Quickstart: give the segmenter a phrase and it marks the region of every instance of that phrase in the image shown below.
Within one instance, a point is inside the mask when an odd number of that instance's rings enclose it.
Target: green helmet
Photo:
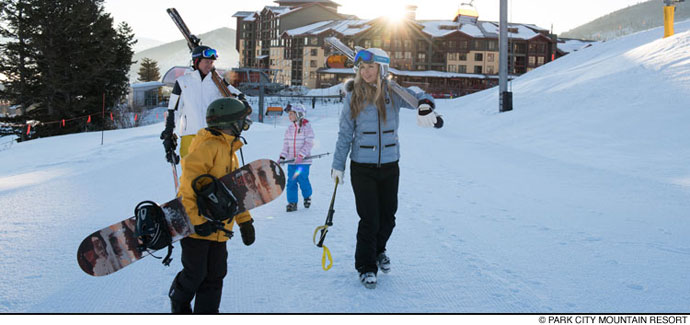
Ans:
[[[220,98],[215,100],[208,106],[206,114],[206,120],[208,127],[223,130],[232,130],[237,136],[243,130],[247,130],[252,121],[247,118],[251,112],[251,108],[235,98],[228,98]]]

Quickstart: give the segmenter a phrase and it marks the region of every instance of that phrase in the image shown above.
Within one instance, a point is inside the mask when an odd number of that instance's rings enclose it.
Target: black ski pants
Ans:
[[[357,235],[357,241],[355,255],[355,267],[360,273],[369,272],[377,273],[376,256],[385,251],[387,242],[390,237],[395,226],[395,214],[397,210],[398,198],[399,170],[398,162],[383,164],[379,167],[375,164],[363,164],[352,161],[351,166],[351,181],[356,203],[357,212],[360,218]]]
[[[170,288],[169,298],[181,306],[189,306],[193,298],[195,298],[194,313],[218,313],[222,294],[223,280],[227,272],[227,251],[226,242],[218,242],[187,237],[181,240],[182,252],[181,258],[183,270],[177,274]]]

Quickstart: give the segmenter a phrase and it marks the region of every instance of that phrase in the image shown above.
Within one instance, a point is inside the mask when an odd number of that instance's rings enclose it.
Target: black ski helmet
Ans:
[[[201,45],[194,48],[192,52],[193,67],[196,69],[198,68],[198,64],[201,59],[206,59],[217,60],[218,55],[216,50],[204,45]]]
[[[242,130],[248,130],[252,122],[248,118],[252,111],[250,107],[239,100],[229,97],[221,98],[215,100],[208,106],[206,114],[206,121],[209,128],[224,130],[232,130],[235,135],[239,135]]]

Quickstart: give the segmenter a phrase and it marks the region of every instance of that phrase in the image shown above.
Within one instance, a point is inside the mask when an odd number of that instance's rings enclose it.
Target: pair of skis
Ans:
[[[390,77],[388,83],[393,91],[401,97],[408,104],[413,107],[418,107],[419,101],[415,96],[411,94],[403,87]],[[343,43],[336,37],[326,37],[325,40],[328,43],[336,50],[346,56],[350,61],[354,63],[356,52]],[[437,115],[437,120],[436,127],[441,128],[443,124],[443,121],[440,115]]]

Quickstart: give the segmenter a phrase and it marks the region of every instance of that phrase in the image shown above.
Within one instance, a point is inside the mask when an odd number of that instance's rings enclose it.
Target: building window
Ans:
[[[394,57],[397,59],[402,59],[403,57],[403,53],[399,51],[397,51],[394,53]]]
[[[455,65],[449,65],[448,68],[448,72],[457,72],[457,66]]]
[[[371,42],[370,40],[366,40],[365,38],[364,42],[364,46],[362,47],[367,48],[371,48],[372,46],[371,47]]]
[[[315,68],[317,67],[317,61],[315,60],[310,60],[310,67]]]
[[[422,52],[419,52],[417,57],[418,61],[426,61],[426,53]]]
[[[374,47],[376,48],[380,48],[381,46],[381,40],[379,39],[374,39],[373,42]]]
[[[458,59],[458,53],[448,53],[448,55],[447,59],[450,61],[457,61]]]
[[[529,65],[535,65],[535,57],[533,56],[529,56]]]
[[[487,74],[494,74],[494,67],[492,66],[487,66]]]
[[[453,49],[457,47],[457,42],[452,40],[448,42],[448,44],[449,48]]]
[[[412,44],[411,40],[404,40],[404,47],[407,49],[411,49]]]
[[[477,74],[482,74],[482,66],[474,66],[474,73]]]
[[[400,49],[402,45],[402,42],[399,40],[394,40],[393,43],[394,48],[396,49]]]
[[[487,62],[494,62],[494,58],[495,54],[493,53],[488,53],[487,56]]]
[[[384,39],[384,48],[390,49],[391,45],[391,41],[390,39],[386,39],[385,41]]]
[[[462,61],[467,61],[467,54],[462,53],[464,54],[459,54],[459,60]]]
[[[426,48],[427,43],[425,41],[421,40],[419,40],[417,45],[418,49],[422,49]]]
[[[310,52],[311,56],[317,56],[318,54],[318,49],[311,49]]]
[[[422,71],[426,70],[426,67],[423,65],[417,65],[417,66],[416,70],[418,71]]]
[[[405,52],[405,59],[412,59],[412,52]]]
[[[497,49],[497,45],[496,41],[492,40],[488,41],[488,50],[495,50]]]
[[[474,61],[478,62],[482,62],[483,60],[483,54],[481,53],[475,53]]]
[[[537,56],[537,64],[539,65],[543,65],[544,63],[544,58],[543,56],[539,56],[538,58]]]
[[[466,40],[462,40],[461,42],[460,40],[459,46],[460,44],[460,49],[467,49],[468,47],[468,41]]]
[[[310,40],[310,44],[313,45],[318,45],[318,37],[311,37]]]
[[[458,65],[458,72],[460,73],[464,73],[468,72],[466,71],[467,66],[465,65]]]
[[[483,50],[484,48],[484,41],[480,40],[475,40],[474,43],[474,49],[479,50]]]

